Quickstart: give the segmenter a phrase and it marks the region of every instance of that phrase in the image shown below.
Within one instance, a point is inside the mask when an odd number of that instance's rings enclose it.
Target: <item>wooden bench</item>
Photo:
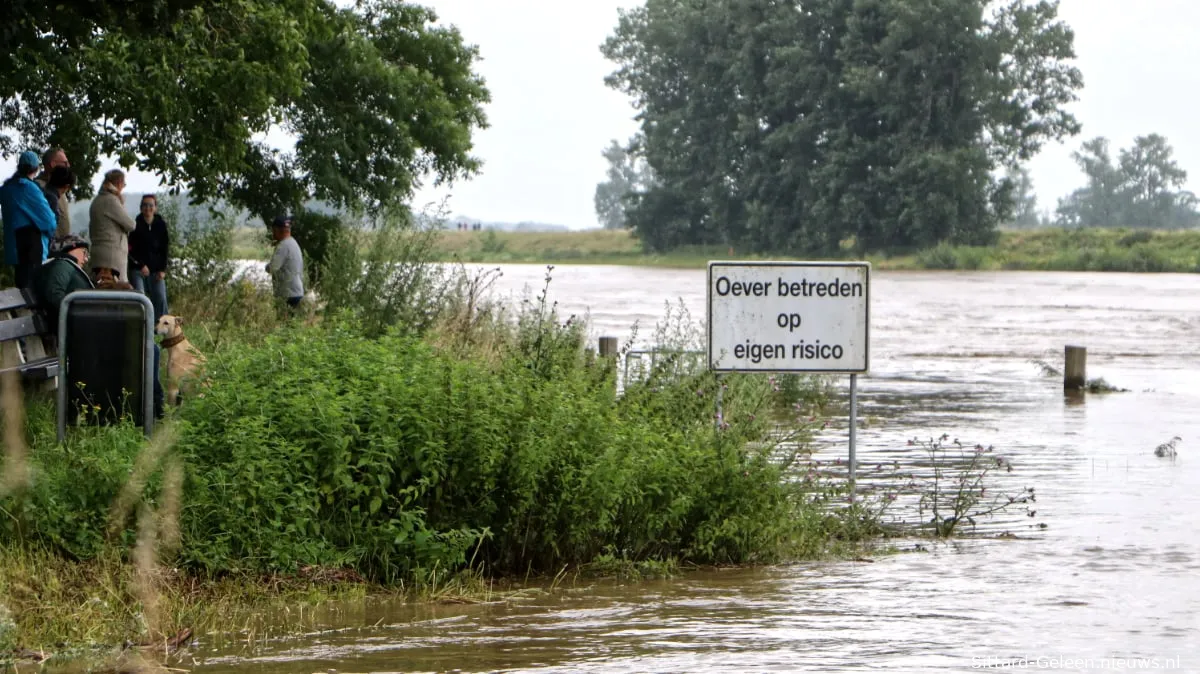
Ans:
[[[57,335],[52,334],[30,291],[12,288],[0,290],[0,347],[3,351],[3,360],[0,364],[0,375],[16,369],[27,380],[48,380],[56,377],[59,369],[59,361],[56,348]]]

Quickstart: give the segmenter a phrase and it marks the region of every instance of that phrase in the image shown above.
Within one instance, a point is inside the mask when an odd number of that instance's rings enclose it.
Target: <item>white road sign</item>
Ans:
[[[868,369],[869,289],[870,264],[865,262],[736,262],[709,262],[708,271],[708,357],[711,370],[722,372],[747,371],[770,372],[866,373]]]

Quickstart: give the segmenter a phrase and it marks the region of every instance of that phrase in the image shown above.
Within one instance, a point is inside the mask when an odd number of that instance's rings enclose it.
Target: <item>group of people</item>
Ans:
[[[25,151],[18,158],[17,170],[0,188],[0,212],[4,225],[3,231],[5,263],[16,268],[15,280],[17,287],[32,288],[34,276],[49,253],[50,242],[56,236],[70,235],[70,217],[66,195],[75,183],[75,177],[64,152],[58,148],[53,148],[40,157],[33,151]]]
[[[116,169],[106,173],[100,191],[89,207],[89,241],[71,233],[68,194],[77,180],[63,149],[52,148],[40,157],[32,150],[20,154],[16,172],[0,186],[0,216],[3,220],[5,263],[15,267],[15,286],[32,291],[53,334],[57,334],[59,308],[71,292],[100,288],[136,290],[149,295],[156,320],[168,312],[165,278],[169,257],[169,237],[166,223],[157,212],[157,198],[151,194],[143,196],[137,218],[129,216],[124,204],[125,172]],[[153,402],[156,417],[163,417],[163,391],[157,371],[161,353],[157,345],[154,350]]]
[[[100,190],[89,207],[89,240],[71,233],[68,193],[76,185],[76,177],[62,148],[52,148],[40,156],[31,150],[20,153],[16,172],[0,186],[0,216],[3,220],[4,263],[15,267],[15,286],[32,291],[49,325],[51,334],[57,334],[59,310],[68,294],[81,290],[98,289],[136,290],[148,296],[154,309],[155,322],[169,311],[165,279],[170,257],[170,241],[167,224],[158,212],[157,198],[152,193],[142,196],[137,217],[131,217],[125,207],[126,173],[116,168],[105,173]],[[277,297],[294,311],[304,297],[303,258],[299,245],[291,235],[292,217],[279,215],[272,223],[272,238],[276,249],[267,267]],[[163,393],[158,374],[160,348],[154,346],[154,405],[156,417],[163,414]]]
[[[143,196],[136,219],[125,210],[125,173],[117,168],[107,172],[100,190],[89,208],[90,242],[71,234],[68,194],[75,185],[77,179],[62,148],[52,148],[39,157],[34,151],[25,151],[18,158],[17,170],[0,188],[0,216],[3,220],[5,263],[14,266],[16,287],[32,289],[46,308],[57,307],[67,291],[91,288],[117,288],[138,290],[150,298],[157,319],[168,312],[165,278],[169,259],[169,237],[167,224],[157,212],[157,199],[152,193]],[[48,264],[56,260],[77,268],[77,274],[60,265]]]

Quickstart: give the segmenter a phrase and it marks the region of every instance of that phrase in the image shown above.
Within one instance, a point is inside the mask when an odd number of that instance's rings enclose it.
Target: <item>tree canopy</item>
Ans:
[[[598,184],[594,196],[594,204],[598,219],[605,229],[624,229],[627,225],[625,210],[630,197],[646,190],[653,184],[653,175],[644,159],[614,139],[602,153],[609,164],[606,174],[606,180]]]
[[[1024,166],[1013,166],[1008,169],[1006,178],[1011,184],[1013,203],[1013,208],[1007,223],[1000,223],[1018,227],[1027,228],[1036,227],[1043,224],[1038,212],[1038,204],[1030,171]]]
[[[1120,150],[1114,163],[1107,138],[1099,137],[1087,141],[1073,156],[1086,178],[1086,184],[1058,202],[1058,223],[1065,226],[1104,227],[1178,228],[1196,226],[1200,221],[1196,196],[1183,188],[1187,180],[1187,172],[1178,165],[1173,157],[1173,149],[1165,137],[1157,134],[1137,137],[1130,148]]]
[[[433,11],[397,0],[360,0],[350,9],[339,9],[329,0],[154,0],[122,3],[72,0],[51,3],[16,0],[0,21],[0,37],[10,46],[0,58],[0,153],[9,154],[27,147],[64,146],[84,187],[98,169],[100,156],[115,155],[122,165],[161,175],[164,184],[189,191],[195,200],[219,196],[264,215],[316,198],[350,209],[388,207],[405,201],[426,175],[445,182],[476,172],[480,163],[471,154],[473,130],[487,125],[482,106],[489,99],[483,80],[472,71],[479,53],[452,27],[438,25]],[[295,150],[279,151],[266,142],[269,132],[288,132],[296,138]]]
[[[1057,18],[1057,2],[963,0],[646,0],[645,5],[625,12],[601,51],[618,66],[607,83],[631,96],[641,123],[640,151],[658,178],[656,184],[633,196],[626,213],[631,226],[652,250],[687,244],[722,244],[760,251],[833,251],[851,239],[859,250],[892,249],[941,242],[982,243],[1014,209],[1014,182],[997,177],[997,171],[1031,158],[1045,142],[1078,132],[1079,124],[1064,108],[1083,82],[1073,60],[1073,32]]]

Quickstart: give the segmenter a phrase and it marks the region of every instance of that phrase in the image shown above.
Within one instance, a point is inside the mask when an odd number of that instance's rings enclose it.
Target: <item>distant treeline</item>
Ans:
[[[642,6],[624,12],[602,51],[617,67],[606,83],[630,96],[639,113],[640,130],[628,143],[614,143],[604,152],[611,169],[596,191],[596,212],[606,228],[630,227],[651,252],[717,244],[749,252],[836,253],[849,247],[860,253],[915,250],[940,244],[980,245],[993,243],[999,225],[1186,227],[1197,223],[1195,197],[1181,190],[1187,174],[1174,163],[1167,140],[1155,134],[1141,138],[1113,162],[1103,138],[1088,142],[1075,157],[1087,176],[1087,184],[1061,201],[1054,216],[1039,211],[1025,164],[1047,143],[1078,134],[1082,126],[1066,109],[1082,86],[1082,75],[1074,66],[1073,31],[1057,17],[1057,2],[999,3],[989,0],[818,0],[811,2],[752,0],[646,0]]]
[[[246,209],[237,207],[223,200],[194,204],[190,203],[189,195],[185,193],[173,195],[166,192],[152,193],[126,191],[124,204],[127,212],[135,218],[139,213],[139,205],[144,194],[155,194],[160,202],[160,211],[165,217],[169,217],[173,226],[186,229],[190,225],[208,222],[217,212],[232,225],[241,226],[266,227],[264,221]],[[89,212],[91,199],[80,199],[71,203],[70,208],[72,230],[77,233],[87,232],[90,222]],[[326,202],[311,199],[304,204],[303,212],[339,216],[339,211]]]

